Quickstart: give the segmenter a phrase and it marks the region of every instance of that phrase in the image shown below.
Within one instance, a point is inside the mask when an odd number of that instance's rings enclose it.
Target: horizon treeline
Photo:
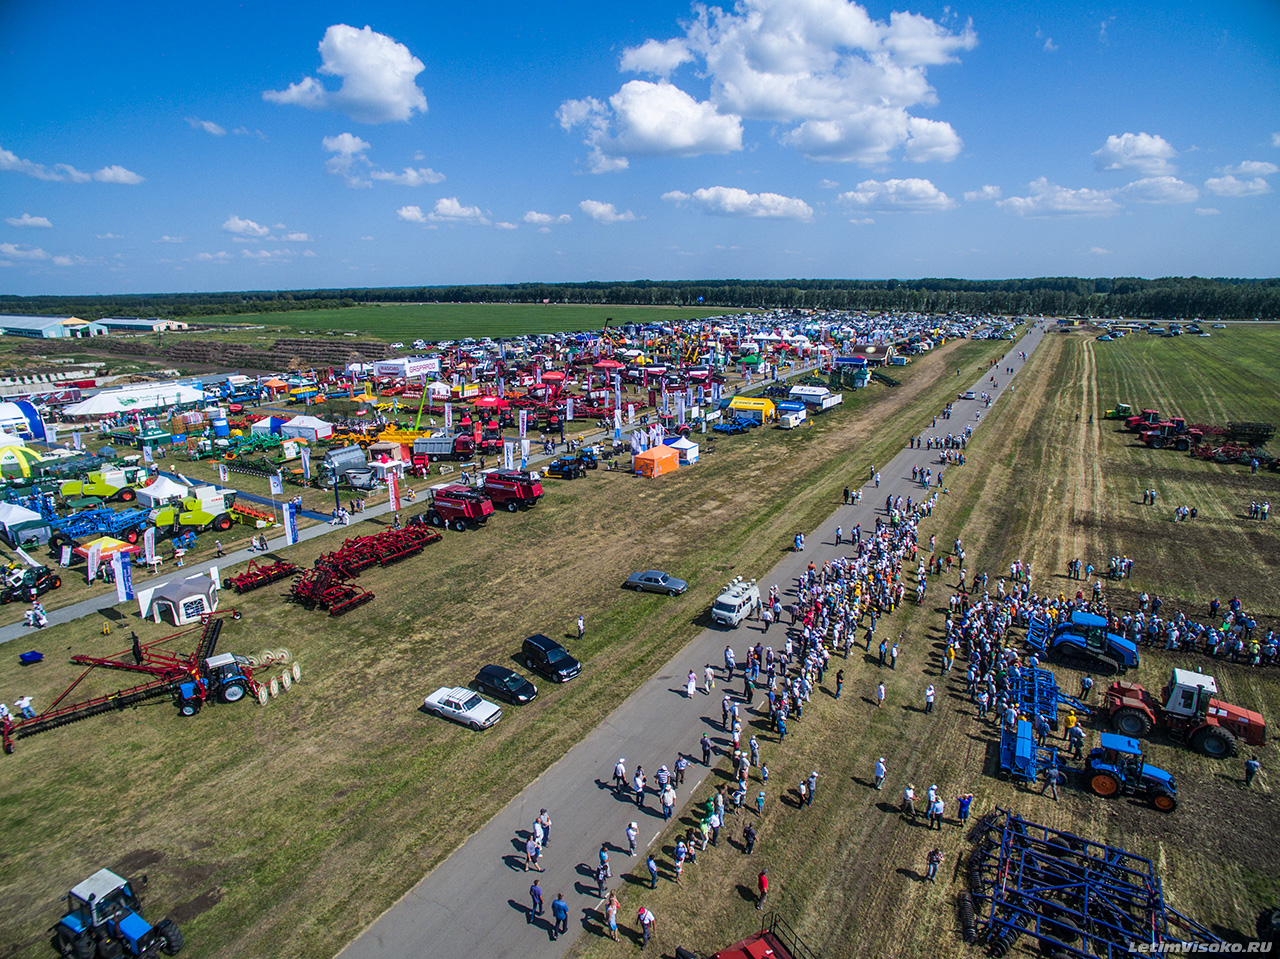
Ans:
[[[0,296],[0,313],[71,314],[88,320],[109,316],[155,316],[185,319],[207,316],[267,314],[288,311],[344,308],[378,303],[485,302],[668,306],[703,308],[803,309],[898,312],[1162,318],[1280,318],[1280,279],[1174,277],[1153,279],[1054,277],[1000,280],[932,278],[912,280],[738,280],[533,283],[324,290],[110,295],[104,296]]]

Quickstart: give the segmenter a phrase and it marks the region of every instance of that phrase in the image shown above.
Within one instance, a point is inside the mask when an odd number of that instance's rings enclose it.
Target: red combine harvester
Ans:
[[[412,519],[410,523],[426,523],[439,527],[449,527],[459,532],[485,524],[494,510],[493,501],[483,492],[456,483],[432,488],[428,511]]]
[[[122,710],[153,699],[173,697],[182,715],[195,715],[205,703],[232,703],[251,695],[264,705],[269,697],[268,687],[253,679],[253,670],[246,658],[230,654],[215,654],[216,646],[224,620],[241,618],[239,612],[233,610],[202,616],[200,626],[144,644],[135,639],[131,648],[109,657],[73,656],[71,661],[88,668],[41,713],[32,718],[6,718],[0,721],[0,739],[6,754],[14,752],[16,741],[92,717]],[[97,667],[143,674],[148,678],[138,685],[64,705],[65,701]],[[197,630],[200,634],[195,651],[184,655],[162,648],[168,642]]]
[[[543,489],[538,472],[500,469],[483,473],[483,493],[491,499],[495,506],[503,506],[510,512],[516,512],[520,507],[532,508],[543,495]]]

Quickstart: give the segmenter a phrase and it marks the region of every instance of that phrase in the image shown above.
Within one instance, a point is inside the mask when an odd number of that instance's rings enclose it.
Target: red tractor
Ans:
[[[1215,677],[1175,667],[1159,700],[1139,684],[1118,681],[1111,684],[1104,696],[1105,713],[1113,730],[1129,737],[1142,737],[1157,727],[1165,729],[1171,737],[1212,758],[1224,758],[1236,755],[1240,739],[1252,747],[1265,745],[1265,722],[1259,713],[1212,698],[1217,692]]]
[[[516,512],[521,506],[531,509],[543,495],[543,489],[538,472],[499,469],[483,473],[483,493],[491,499],[494,504],[504,506],[510,512]]]
[[[459,532],[485,524],[494,511],[493,501],[483,492],[457,483],[432,488],[429,508],[419,519],[438,527],[449,527]]]
[[[1153,449],[1171,448],[1185,452],[1203,442],[1205,433],[1202,429],[1189,427],[1185,419],[1181,417],[1175,417],[1167,421],[1154,424],[1140,432],[1140,438],[1149,447]]]
[[[1159,423],[1161,419],[1159,411],[1154,409],[1144,409],[1141,414],[1130,416],[1125,420],[1125,429],[1131,431],[1140,432],[1148,426]]]

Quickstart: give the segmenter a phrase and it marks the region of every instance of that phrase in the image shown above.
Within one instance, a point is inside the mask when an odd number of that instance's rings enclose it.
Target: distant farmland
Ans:
[[[199,324],[264,325],[295,331],[353,332],[390,341],[455,339],[470,336],[510,337],[515,335],[601,329],[611,316],[615,326],[627,323],[669,322],[748,311],[644,306],[593,306],[579,305],[426,303],[409,305],[393,304],[248,316],[201,317]]]

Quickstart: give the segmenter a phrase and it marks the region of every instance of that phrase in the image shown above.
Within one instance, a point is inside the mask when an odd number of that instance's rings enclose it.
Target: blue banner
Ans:
[[[286,541],[287,545],[295,545],[298,541],[297,518],[297,505],[292,501],[285,504],[285,513]]]

